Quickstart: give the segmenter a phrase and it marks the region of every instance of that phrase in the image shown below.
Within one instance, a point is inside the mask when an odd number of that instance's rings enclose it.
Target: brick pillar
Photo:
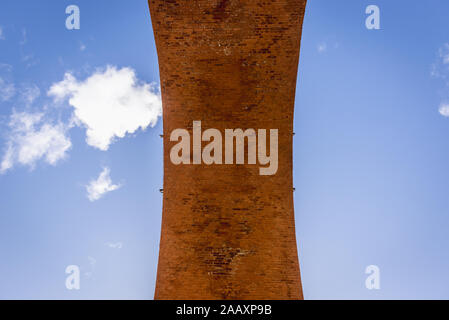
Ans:
[[[164,146],[164,179],[162,227],[155,299],[303,299],[295,234],[292,173],[292,149],[294,104],[302,25],[307,0],[149,0],[149,4],[159,60],[163,106]],[[225,129],[268,129],[279,129],[279,168],[274,176],[259,175],[259,165],[247,164],[220,165],[191,164],[174,165],[170,159],[170,149],[177,143],[169,141],[173,129],[184,128],[192,132],[193,120],[202,120],[202,129],[215,128],[223,133],[223,148]]]

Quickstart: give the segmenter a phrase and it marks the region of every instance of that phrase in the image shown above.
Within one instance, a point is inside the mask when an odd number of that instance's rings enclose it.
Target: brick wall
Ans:
[[[292,165],[293,114],[302,24],[307,0],[149,0],[149,4],[159,59],[163,105],[164,145],[164,179],[162,228],[155,299],[302,299],[302,292],[296,243],[293,201]],[[170,148],[177,143],[169,141],[170,133],[177,128],[192,130],[193,120],[201,120],[203,129],[216,128],[222,132],[228,128],[279,129],[279,169],[274,176],[260,176],[258,165],[174,165],[170,160]]]

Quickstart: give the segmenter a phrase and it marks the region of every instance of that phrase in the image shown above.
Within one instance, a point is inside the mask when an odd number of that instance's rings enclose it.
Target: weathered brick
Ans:
[[[292,157],[293,116],[302,24],[307,0],[149,0],[149,4],[159,60],[163,106],[164,144],[164,183],[162,228],[155,299],[303,299],[295,235],[293,200]],[[259,165],[173,165],[170,160],[170,150],[174,143],[168,140],[173,129],[182,128],[192,131],[193,120],[202,120],[203,130],[214,127],[222,132],[227,128],[279,129],[279,168],[275,176],[259,176]]]

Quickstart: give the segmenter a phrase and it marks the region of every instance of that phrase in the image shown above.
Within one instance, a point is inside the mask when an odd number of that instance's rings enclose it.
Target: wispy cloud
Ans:
[[[84,273],[87,278],[91,278],[94,274],[95,273],[95,269],[97,261],[96,259],[90,256],[86,257],[88,258],[90,269],[91,270]]]
[[[438,51],[438,57],[435,63],[432,64],[431,75],[435,78],[443,80],[444,87],[442,91],[442,101],[438,109],[440,114],[445,117],[449,117],[449,103],[445,102],[449,100],[449,43],[445,43]]]
[[[74,115],[78,122],[86,128],[87,144],[104,151],[108,149],[115,139],[124,137],[135,132],[140,129],[144,130],[149,126],[153,127],[161,115],[162,105],[160,96],[154,85],[138,81],[134,70],[130,68],[117,69],[113,66],[109,66],[104,70],[97,71],[84,81],[79,81],[70,73],[65,74],[64,80],[53,85],[48,92],[48,95],[53,97],[57,101],[68,99],[69,104],[74,108]]]
[[[104,196],[105,194],[118,189],[122,186],[113,184],[110,176],[110,168],[105,167],[97,179],[92,180],[86,187],[88,199],[92,202],[97,200]]]
[[[123,243],[121,242],[114,243],[110,242],[107,242],[106,245],[110,248],[115,249],[119,249],[123,248]]]
[[[445,43],[438,51],[438,57],[435,63],[432,64],[431,73],[432,76],[436,78],[440,78],[445,80],[447,85],[449,85],[447,81],[449,76],[449,43]]]
[[[317,49],[318,53],[321,53],[319,54],[326,52],[327,50],[327,43],[323,42],[319,44],[318,43]]]
[[[442,63],[446,65],[449,64],[449,43],[447,43],[443,45],[443,47],[439,49],[440,58],[442,59]]]
[[[22,30],[22,40],[18,43],[21,45],[25,45],[27,42],[28,41],[27,36],[27,31],[24,27]]]
[[[10,169],[17,163],[28,166],[33,169],[37,161],[43,159],[47,164],[55,165],[61,160],[65,158],[68,151],[72,145],[70,140],[66,135],[66,127],[61,123],[56,124],[46,121],[42,113],[13,112],[10,119],[9,126],[10,130],[6,145],[6,150],[0,164],[0,173],[4,173]]]
[[[39,62],[39,60],[35,58],[34,54],[22,54],[21,61],[25,64],[27,68],[37,65]]]
[[[441,103],[440,107],[439,108],[439,112],[442,116],[447,117],[449,117],[449,103]]]
[[[331,39],[327,39],[317,44],[316,49],[318,53],[318,54],[322,54],[335,50],[339,49],[340,45],[340,44],[336,39],[332,38]]]
[[[15,85],[12,83],[7,81],[0,77],[0,102],[3,101],[7,101],[9,100],[15,95],[16,91]]]
[[[95,267],[97,261],[96,260],[96,259],[90,256],[88,256],[89,264],[93,267]]]
[[[32,67],[38,64],[39,63],[39,59],[35,57],[36,56],[32,53],[26,52],[26,48],[25,46],[28,42],[28,36],[27,31],[24,27],[22,30],[22,38],[19,42],[20,48],[20,56],[21,60],[25,65],[28,68]]]
[[[4,34],[4,32],[2,26],[0,26],[0,40],[5,40],[6,38]]]
[[[39,88],[34,84],[30,84],[26,85],[23,85],[23,86],[21,90],[21,94],[22,100],[26,103],[24,104],[28,106],[30,105],[40,96],[41,92]]]
[[[0,71],[3,70],[9,73],[10,72],[12,72],[13,68],[13,66],[9,64],[4,63],[0,63]]]

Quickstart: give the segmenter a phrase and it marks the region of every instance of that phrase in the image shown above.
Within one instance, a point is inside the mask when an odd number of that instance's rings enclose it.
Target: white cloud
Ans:
[[[116,190],[122,186],[116,185],[112,183],[110,176],[110,168],[105,167],[96,180],[92,180],[86,187],[88,199],[92,202],[99,199],[107,193]]]
[[[7,101],[12,98],[15,94],[16,90],[14,84],[7,81],[6,81],[0,77],[0,101]]]
[[[38,160],[42,159],[46,162],[55,166],[58,162],[66,157],[66,153],[71,147],[71,141],[66,135],[66,128],[61,124],[55,124],[45,121],[43,114],[39,113],[34,114],[23,112],[19,113],[13,112],[9,123],[10,131],[7,142],[7,148],[0,165],[0,173],[4,173],[11,168],[17,163],[33,168]]]
[[[123,248],[123,244],[124,243],[120,242],[115,243],[110,242],[106,243],[107,246],[113,249],[119,249]]]
[[[85,51],[86,47],[86,45],[82,43],[80,45],[80,51]]]
[[[144,130],[149,126],[155,126],[162,111],[161,98],[154,85],[139,82],[133,69],[127,68],[118,69],[113,66],[108,66],[105,70],[96,72],[84,81],[78,81],[71,73],[66,73],[63,81],[54,84],[47,93],[57,101],[61,101],[67,98],[69,103],[74,109],[74,115],[78,123],[82,124],[86,129],[86,143],[105,152],[116,138],[122,138],[140,129]]]
[[[9,143],[7,149],[3,158],[0,164],[0,173],[2,174],[13,167],[14,165],[14,151],[13,147],[11,143]]]
[[[442,103],[439,108],[439,112],[441,115],[445,117],[449,117],[449,103]]]
[[[5,40],[6,39],[3,31],[3,29],[0,25],[0,40]]]

